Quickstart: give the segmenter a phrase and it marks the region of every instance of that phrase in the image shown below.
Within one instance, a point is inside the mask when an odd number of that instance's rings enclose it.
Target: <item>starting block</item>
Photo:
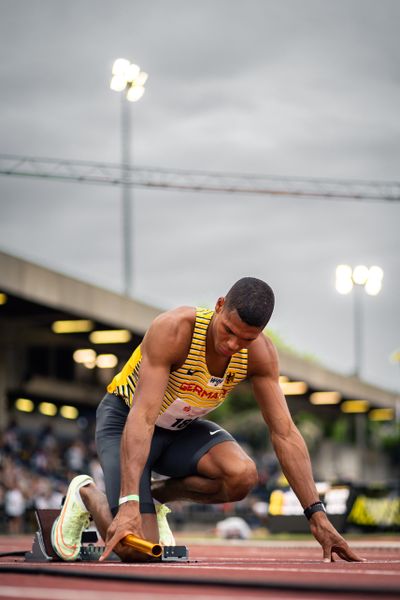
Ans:
[[[30,562],[63,562],[54,551],[51,541],[51,532],[53,524],[56,519],[60,514],[60,510],[48,509],[36,510],[35,514],[39,530],[35,533],[33,542],[32,549],[25,554],[25,561]],[[104,546],[98,546],[94,545],[98,540],[97,532],[88,530],[83,532],[82,537],[82,543],[78,561],[98,561],[104,550]],[[153,557],[153,560],[165,562],[188,562],[189,558],[188,554],[188,550],[186,546],[165,546],[161,548],[160,556]],[[120,558],[113,552],[108,560],[114,562],[120,562]]]

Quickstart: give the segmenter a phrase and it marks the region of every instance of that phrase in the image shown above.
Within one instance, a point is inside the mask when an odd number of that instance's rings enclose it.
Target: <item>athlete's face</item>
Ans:
[[[216,305],[215,310],[213,329],[214,346],[217,353],[224,356],[229,357],[243,348],[248,348],[253,341],[260,335],[262,329],[244,323],[240,318],[236,310],[228,310],[225,305],[224,298],[219,298]]]

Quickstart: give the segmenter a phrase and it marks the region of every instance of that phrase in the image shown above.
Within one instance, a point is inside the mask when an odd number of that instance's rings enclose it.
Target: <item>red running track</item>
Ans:
[[[189,544],[190,563],[140,563],[134,564],[112,563],[26,563],[20,558],[9,557],[0,558],[0,600],[12,599],[37,600],[149,600],[179,600],[188,597],[192,600],[250,598],[286,599],[337,600],[395,597],[400,598],[400,542],[394,541],[351,544],[358,554],[367,559],[362,563],[349,563],[339,560],[333,563],[322,563],[322,551],[314,542],[256,543],[240,542],[230,543]],[[0,541],[0,552],[30,549],[32,538],[24,537],[18,538],[2,537]],[[74,573],[85,575],[90,574],[94,576],[108,574],[113,576],[149,578],[149,582],[89,579],[78,577],[68,577]],[[267,586],[264,590],[242,587],[245,581]],[[224,580],[234,585],[230,587],[216,585],[216,580]],[[173,578],[175,582],[151,583],[160,578]],[[21,574],[14,570],[21,568],[33,571]],[[45,574],[37,574],[38,569],[46,569]],[[5,568],[11,572],[1,572]],[[54,576],[59,572],[64,576]],[[344,592],[345,588],[353,590]]]

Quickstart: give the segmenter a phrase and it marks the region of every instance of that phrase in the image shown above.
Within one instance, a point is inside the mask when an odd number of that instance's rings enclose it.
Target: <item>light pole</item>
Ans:
[[[148,77],[146,73],[140,70],[139,66],[132,63],[127,59],[119,58],[113,64],[110,87],[113,91],[124,92],[121,96],[121,163],[123,180],[122,187],[122,217],[123,249],[124,293],[129,296],[132,292],[132,257],[133,251],[131,237],[131,228],[133,208],[131,173],[132,162],[131,155],[131,115],[127,101],[136,102],[142,97],[145,91],[144,85]]]
[[[361,372],[362,362],[363,338],[362,287],[368,295],[376,296],[382,288],[383,270],[377,266],[373,266],[369,268],[363,265],[359,265],[353,268],[348,265],[338,265],[336,268],[336,290],[341,294],[346,294],[350,293],[355,285],[353,306],[354,342],[354,375],[359,378]],[[363,411],[355,415],[355,428],[356,444],[359,455],[359,475],[364,482],[366,472],[367,430],[367,424],[366,415]]]
[[[363,325],[362,302],[361,297],[363,288],[368,295],[374,296],[378,294],[382,288],[383,270],[377,266],[373,266],[369,268],[363,265],[358,265],[354,269],[348,265],[338,265],[336,268],[336,290],[341,294],[346,294],[350,293],[355,285],[354,301],[353,305],[354,309],[353,317],[354,331],[354,375],[359,377],[362,365],[363,339]]]

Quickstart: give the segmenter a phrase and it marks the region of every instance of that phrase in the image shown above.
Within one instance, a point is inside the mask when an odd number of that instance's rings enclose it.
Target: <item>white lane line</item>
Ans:
[[[176,600],[177,596],[183,596],[187,597],[187,592],[179,592],[172,594],[165,593],[165,590],[154,591],[154,589],[148,593],[132,591],[128,592],[118,592],[114,590],[102,591],[98,591],[83,589],[77,589],[73,588],[68,590],[60,588],[29,587],[4,586],[0,586],[0,598],[14,598],[28,600],[71,600],[72,596],[76,595],[87,600],[120,600],[151,600],[159,597],[163,600]],[[210,596],[191,591],[190,596],[196,600],[210,600]],[[232,600],[232,595],[218,595],[218,600]]]
[[[383,575],[381,576],[391,575],[400,577],[400,571],[381,570],[369,569],[351,569],[329,568],[327,567],[318,569],[312,568],[274,567],[262,566],[258,567],[244,566],[223,566],[211,564],[187,564],[183,567],[186,569],[194,569],[235,571],[247,572],[251,571],[272,572],[290,572],[307,574],[308,573],[321,573],[334,574],[338,573],[350,575],[352,574],[371,575]],[[128,568],[133,571],[140,570],[144,567],[154,567],[154,565],[139,565],[128,564],[118,565],[118,568]],[[156,568],[163,567],[170,567],[170,565],[159,564]]]
[[[372,575],[391,575],[400,576],[400,571],[387,571],[371,569],[364,570],[362,569],[348,569],[326,568],[314,569],[316,568],[305,568],[270,567],[266,566],[256,567],[248,567],[230,566],[228,567],[212,565],[203,566],[197,565],[187,565],[187,567],[196,568],[203,568],[215,570],[224,570],[251,571],[274,572],[278,571],[280,572],[311,573],[325,573],[332,574],[341,573],[349,575],[353,574]]]
[[[221,549],[226,550],[226,548],[237,547],[255,548],[259,549],[268,550],[275,549],[279,550],[286,549],[290,551],[297,551],[298,549],[307,550],[311,549],[320,550],[321,548],[315,540],[293,541],[250,540],[223,540],[210,538],[206,540],[192,539],[185,537],[184,544],[189,546],[206,547],[212,546],[216,548],[221,547]],[[367,550],[382,550],[391,549],[400,550],[399,540],[351,540],[351,547],[355,547]]]
[[[270,568],[274,570],[277,568],[288,569],[293,568],[293,565],[301,565],[301,570],[306,571],[312,566],[325,564],[321,559],[304,561],[298,560],[289,562],[287,567],[283,566],[277,567],[276,563],[282,564],[282,559],[242,559],[218,558],[200,557],[187,562],[164,562],[156,563],[152,562],[134,563],[103,563],[95,562],[91,563],[90,567],[97,568],[112,567],[114,569],[121,569],[128,568],[132,569],[153,568],[180,568],[196,567],[203,568],[214,568],[223,567],[229,570],[235,567],[239,567],[246,570],[257,567],[247,566],[247,563],[256,563],[264,568]],[[357,564],[374,565],[382,564],[395,565],[400,564],[400,560],[378,560],[370,559],[363,563],[356,563],[337,560],[333,562],[336,565],[342,562],[350,567],[349,571],[353,572],[352,567]],[[63,563],[63,568],[74,568],[78,564],[83,566],[82,563]]]
[[[254,557],[250,559],[237,559],[221,558],[200,557],[190,562],[192,563],[198,561],[199,563],[216,564],[225,564],[229,565],[234,563],[238,564],[253,563],[277,564],[276,563],[292,565],[297,564],[305,565],[312,564],[323,564],[322,559],[308,560],[296,560],[284,561],[281,559],[270,559],[256,558]],[[374,559],[370,558],[362,564],[400,564],[400,559]],[[347,562],[336,559],[334,563]],[[360,564],[356,562],[349,562],[346,564]],[[167,566],[167,563],[160,563],[164,566]]]

